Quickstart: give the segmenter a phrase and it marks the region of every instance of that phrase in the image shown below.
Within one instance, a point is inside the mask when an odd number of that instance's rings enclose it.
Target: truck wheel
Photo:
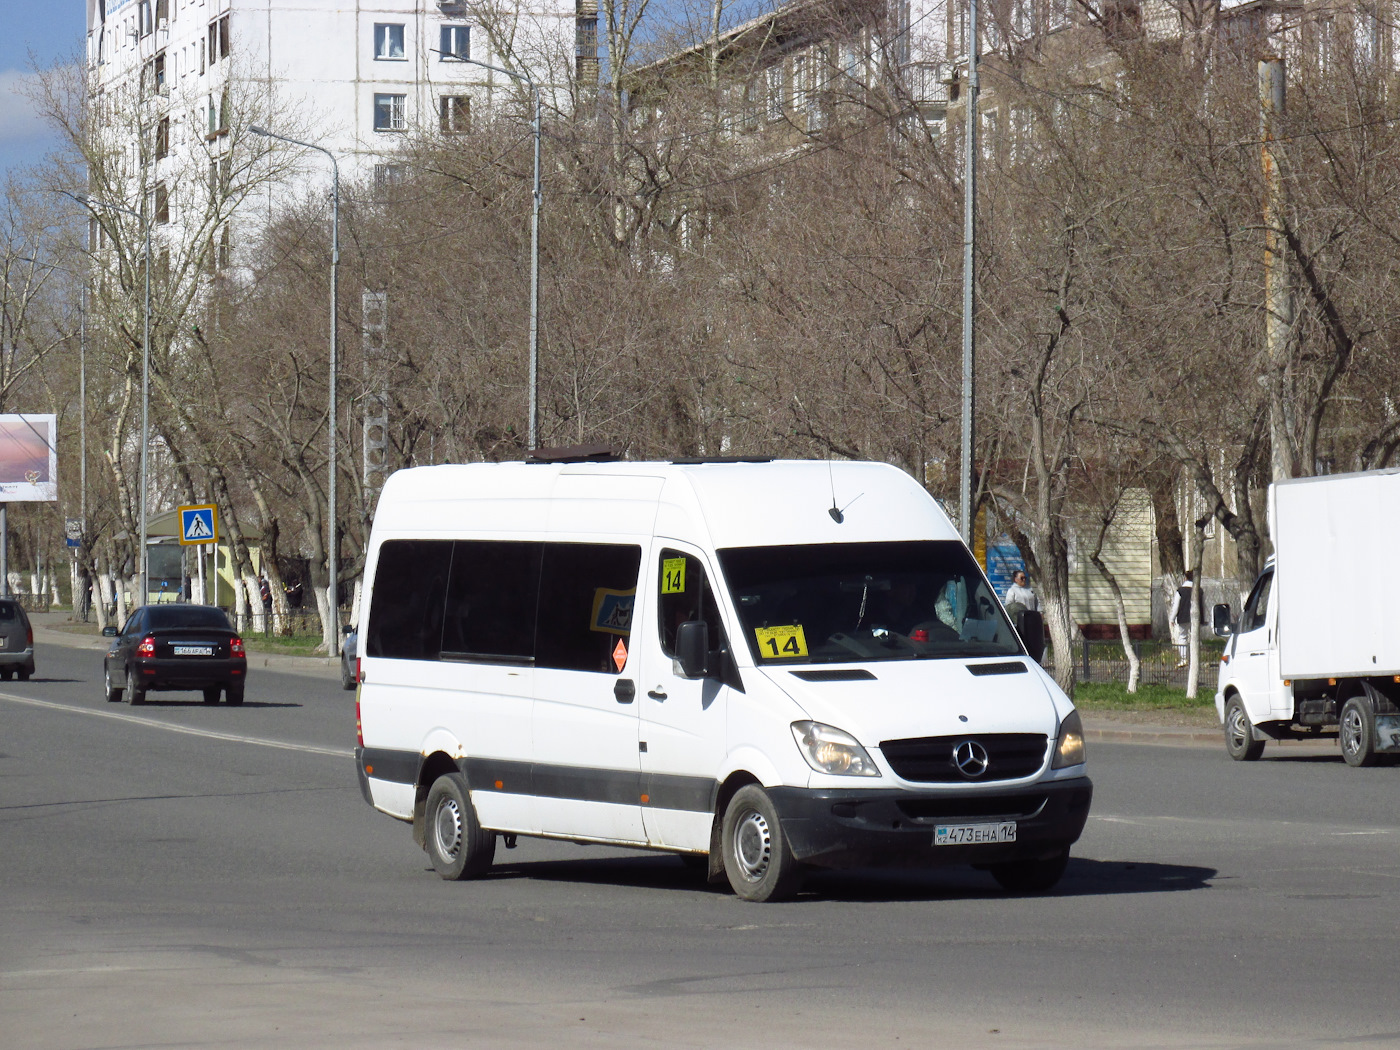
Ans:
[[[129,705],[138,705],[144,703],[146,694],[144,689],[140,687],[134,670],[128,669],[125,693],[125,699]]]
[[[494,858],[496,840],[495,833],[481,828],[467,792],[465,782],[460,774],[452,773],[438,777],[429,791],[425,809],[425,846],[435,870],[445,880],[460,880],[480,876],[490,868]]]
[[[1251,723],[1239,696],[1232,696],[1226,707],[1224,722],[1224,732],[1226,749],[1231,758],[1237,761],[1256,761],[1264,751],[1265,741],[1254,738]]]
[[[722,847],[725,874],[736,895],[746,900],[758,902],[784,900],[794,895],[799,888],[801,873],[784,835],[775,807],[766,792],[757,784],[749,784],[737,790],[726,809],[722,826]]]
[[[1070,850],[1066,849],[1060,853],[1047,858],[1009,862],[991,865],[988,870],[1003,889],[1018,893],[1041,893],[1052,889],[1059,881],[1067,865]]]
[[[1375,752],[1376,738],[1374,708],[1366,696],[1356,696],[1346,701],[1339,716],[1339,741],[1343,757],[1347,764],[1356,767],[1364,767],[1378,764],[1379,756]]]

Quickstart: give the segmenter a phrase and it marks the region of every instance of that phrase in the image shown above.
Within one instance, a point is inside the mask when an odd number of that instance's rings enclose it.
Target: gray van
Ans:
[[[0,599],[0,678],[11,680],[17,672],[21,681],[27,680],[35,673],[33,630],[27,615],[19,602],[12,599]]]

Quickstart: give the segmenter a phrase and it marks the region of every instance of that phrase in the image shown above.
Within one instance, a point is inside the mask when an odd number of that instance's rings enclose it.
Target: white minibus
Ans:
[[[497,841],[532,836],[660,850],[694,857],[745,900],[777,900],[796,893],[804,868],[883,864],[973,864],[1016,892],[1044,891],[1057,883],[1086,820],[1092,795],[1079,716],[1037,661],[1043,644],[1039,617],[1029,614],[1019,633],[939,505],[910,476],[888,465],[845,461],[676,461],[668,462],[520,462],[423,467],[395,472],[382,490],[368,548],[359,626],[356,758],[363,795],[376,809],[408,822],[443,879],[480,876],[493,862]]]

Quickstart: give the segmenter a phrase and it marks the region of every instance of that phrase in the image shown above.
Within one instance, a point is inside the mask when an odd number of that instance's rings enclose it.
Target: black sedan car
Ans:
[[[114,626],[104,629],[104,635],[115,639],[104,660],[105,695],[109,702],[143,703],[148,690],[201,690],[205,703],[217,703],[222,691],[228,704],[243,703],[247,668],[245,646],[223,611],[216,607],[190,604],[159,604],[140,607],[131,614],[119,634]]]

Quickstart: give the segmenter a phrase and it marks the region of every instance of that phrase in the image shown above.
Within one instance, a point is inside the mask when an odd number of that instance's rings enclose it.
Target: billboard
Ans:
[[[51,502],[57,500],[57,482],[56,477],[57,451],[56,417],[52,414],[2,414],[0,418],[0,503],[17,502]]]

